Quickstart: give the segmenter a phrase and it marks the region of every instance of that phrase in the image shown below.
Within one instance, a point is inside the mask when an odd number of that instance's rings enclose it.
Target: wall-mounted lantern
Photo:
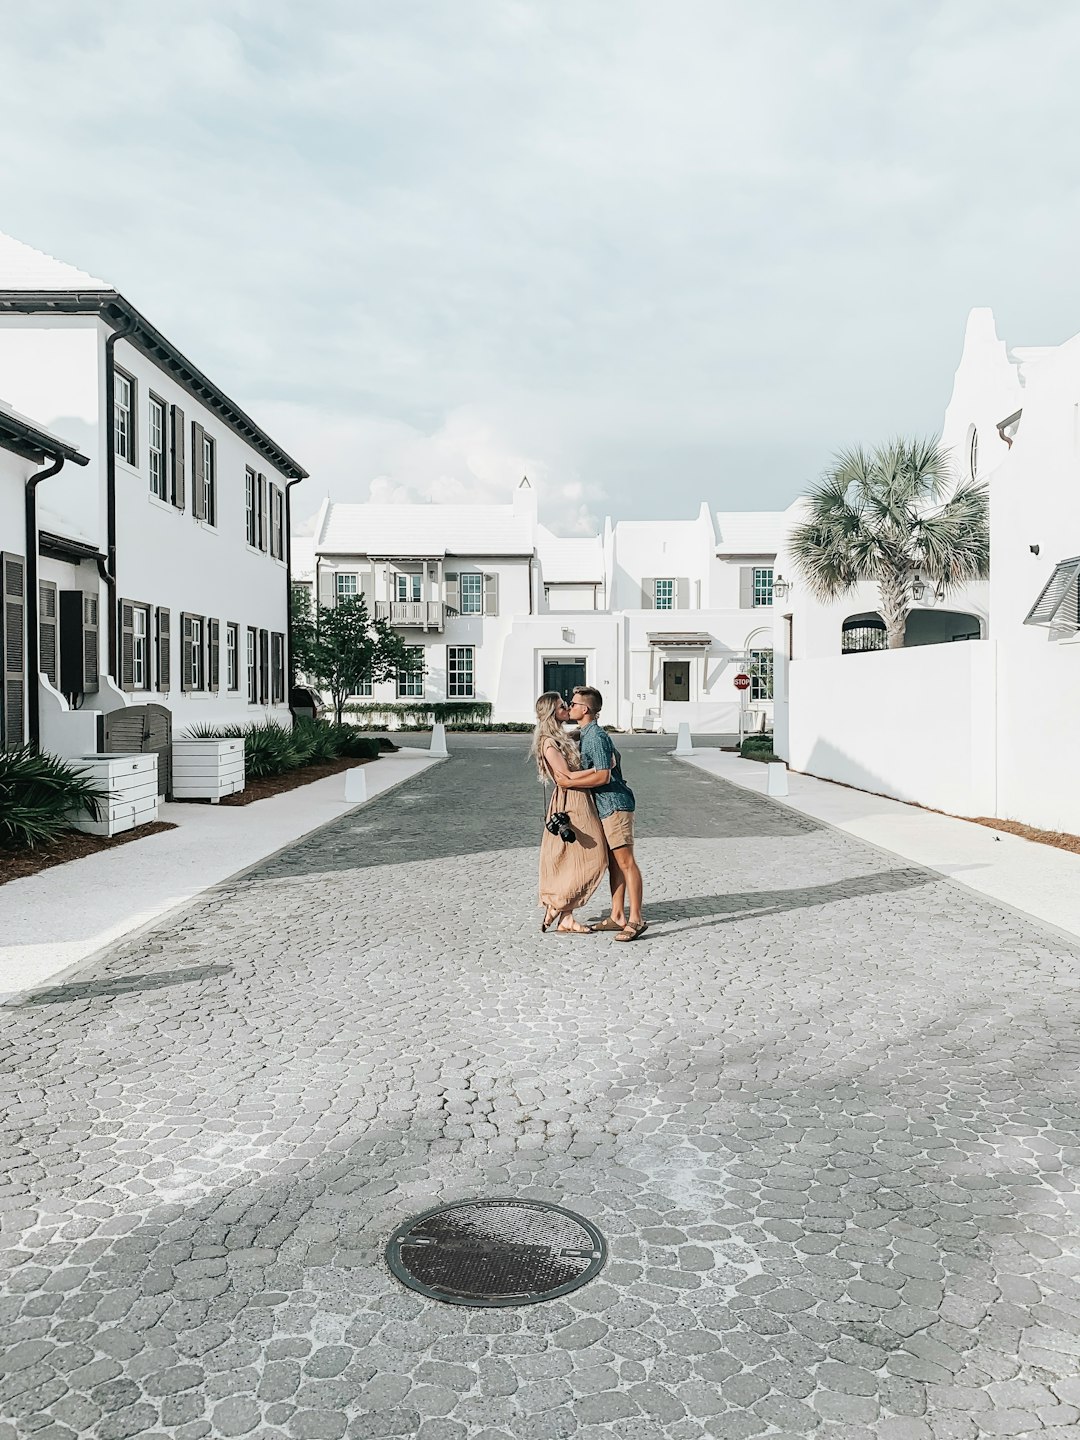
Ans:
[[[775,597],[782,600],[787,596],[791,588],[791,584],[778,574],[774,579],[772,589]]]

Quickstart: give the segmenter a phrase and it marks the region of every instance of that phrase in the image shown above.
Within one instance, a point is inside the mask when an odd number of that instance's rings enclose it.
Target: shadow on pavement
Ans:
[[[227,965],[205,965],[159,973],[141,973],[83,981],[76,981],[35,991],[2,1008],[13,1008],[96,999],[106,999],[132,992],[151,991],[199,980],[215,978],[228,974],[232,967]]]

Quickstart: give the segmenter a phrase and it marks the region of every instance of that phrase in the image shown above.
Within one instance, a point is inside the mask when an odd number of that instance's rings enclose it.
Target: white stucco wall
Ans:
[[[795,661],[789,667],[788,760],[794,770],[963,816],[997,813],[995,724],[996,642],[972,642]]]

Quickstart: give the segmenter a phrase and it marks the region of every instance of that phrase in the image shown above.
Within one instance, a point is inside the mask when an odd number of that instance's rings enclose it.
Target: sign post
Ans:
[[[744,672],[740,672],[735,675],[733,683],[740,697],[739,724],[739,734],[740,748],[747,729],[747,723],[748,711],[746,703],[751,682],[749,675]]]

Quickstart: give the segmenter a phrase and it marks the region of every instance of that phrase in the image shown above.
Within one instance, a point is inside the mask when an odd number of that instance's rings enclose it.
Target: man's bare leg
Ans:
[[[611,919],[621,927],[626,925],[625,906],[626,882],[618,857],[626,852],[622,847],[609,853],[609,881],[611,892]]]
[[[626,846],[612,852],[612,863],[614,864],[617,856],[629,910],[627,926],[636,927],[642,924],[643,879],[631,846]]]

